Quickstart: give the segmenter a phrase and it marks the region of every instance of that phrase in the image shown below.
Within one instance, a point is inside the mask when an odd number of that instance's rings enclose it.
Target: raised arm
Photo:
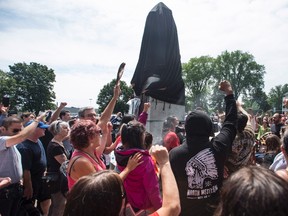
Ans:
[[[213,142],[219,151],[221,151],[224,155],[224,156],[228,155],[226,150],[231,147],[232,143],[235,138],[236,134],[236,127],[237,113],[236,102],[234,97],[232,88],[230,82],[226,81],[222,81],[219,85],[219,90],[221,90],[226,94],[225,99],[226,108],[225,109],[225,119],[221,128],[220,132],[214,139],[215,142]]]
[[[109,154],[114,150],[116,146],[115,141],[113,144],[112,139],[112,137],[111,132],[113,128],[113,126],[111,122],[108,122],[107,125],[108,132],[107,135],[106,145],[104,150],[104,154]]]
[[[288,99],[285,98],[283,102],[283,106],[286,108],[288,108]]]
[[[247,116],[248,119],[247,124],[251,124],[251,115],[242,107],[241,103],[237,100],[236,102],[237,110]]]
[[[8,113],[9,107],[6,107],[1,104],[0,105],[0,126],[1,126],[3,121],[8,115]]]
[[[234,94],[233,93],[232,87],[229,81],[225,80],[223,81],[221,81],[219,85],[219,90],[223,91],[226,95],[226,96]]]
[[[179,215],[181,210],[180,203],[179,193],[176,181],[170,165],[168,153],[167,149],[162,146],[156,145],[151,147],[150,152],[155,158],[160,169],[160,173],[161,177],[163,194],[163,200],[162,207],[156,211],[161,216]]]
[[[114,94],[108,105],[107,105],[105,109],[101,115],[100,120],[99,118],[98,126],[101,128],[106,126],[110,119],[116,103],[119,96],[121,92],[120,85],[121,84],[119,84],[114,87]]]
[[[26,127],[21,131],[17,134],[16,135],[7,137],[6,142],[6,147],[10,147],[16,144],[20,143],[26,139],[30,134],[34,132],[34,131],[38,125],[38,123],[42,120],[46,113],[44,112],[34,120],[31,124]]]
[[[104,124],[102,128],[101,127],[102,132],[102,136],[100,140],[100,144],[96,149],[96,153],[99,158],[103,153],[105,149],[107,141],[107,137],[112,135],[110,134],[111,133],[107,131],[109,131],[108,127],[108,123],[106,123],[106,127],[104,127]]]
[[[224,123],[230,122],[234,124],[236,123],[237,115],[237,111],[236,104],[233,93],[232,87],[229,81],[223,80],[225,81],[220,82],[219,86],[219,90],[223,91],[226,95],[225,99],[226,107],[225,114],[226,112]]]
[[[148,116],[148,111],[151,106],[152,105],[148,102],[146,103],[144,103],[144,107],[142,113],[139,115],[138,120],[140,122],[144,125],[146,126],[146,124]]]
[[[49,121],[49,125],[50,124],[54,121],[58,119],[59,116],[61,111],[67,104],[66,102],[61,102],[59,107],[55,110],[51,117]]]

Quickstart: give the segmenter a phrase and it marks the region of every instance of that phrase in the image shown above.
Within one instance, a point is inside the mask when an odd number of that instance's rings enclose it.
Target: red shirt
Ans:
[[[167,148],[168,152],[172,149],[180,145],[180,141],[178,137],[175,132],[170,132],[172,131],[168,132],[165,136],[163,140],[164,146]]]

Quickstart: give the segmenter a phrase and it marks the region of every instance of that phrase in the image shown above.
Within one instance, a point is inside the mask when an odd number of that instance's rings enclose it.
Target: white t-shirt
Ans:
[[[0,156],[1,160],[0,165],[0,176],[3,177],[10,177],[12,181],[12,184],[17,183],[22,179],[23,173],[21,160],[21,156],[15,145],[11,147],[6,148],[6,142],[7,136],[1,136],[0,139]]]

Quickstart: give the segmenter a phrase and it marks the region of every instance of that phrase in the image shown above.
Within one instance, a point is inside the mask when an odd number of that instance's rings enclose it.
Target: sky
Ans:
[[[0,0],[0,70],[9,71],[9,66],[21,62],[29,63],[34,62],[45,65],[53,70],[57,77],[53,87],[56,94],[56,102],[67,102],[68,106],[81,107],[89,105],[97,107],[96,102],[100,90],[116,76],[117,69],[122,62],[126,63],[125,71],[122,78],[129,86],[138,61],[145,23],[149,11],[161,1],[149,0],[53,0]],[[275,86],[288,84],[288,0],[162,0],[164,4],[171,9],[177,27],[179,44],[182,63],[186,63],[192,58],[207,55],[216,57],[226,50],[230,52],[238,50],[252,54],[258,64],[264,65],[266,73],[264,77],[266,94]]]

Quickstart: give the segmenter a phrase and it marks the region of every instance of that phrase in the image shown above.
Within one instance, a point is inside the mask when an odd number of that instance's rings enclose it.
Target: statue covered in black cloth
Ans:
[[[176,25],[172,16],[172,12],[164,3],[160,2],[150,11],[147,17],[144,31],[138,63],[131,81],[134,91],[137,96],[144,94],[159,100],[174,104],[183,105],[185,104],[185,94],[184,83],[182,79],[180,55],[177,31]]]

